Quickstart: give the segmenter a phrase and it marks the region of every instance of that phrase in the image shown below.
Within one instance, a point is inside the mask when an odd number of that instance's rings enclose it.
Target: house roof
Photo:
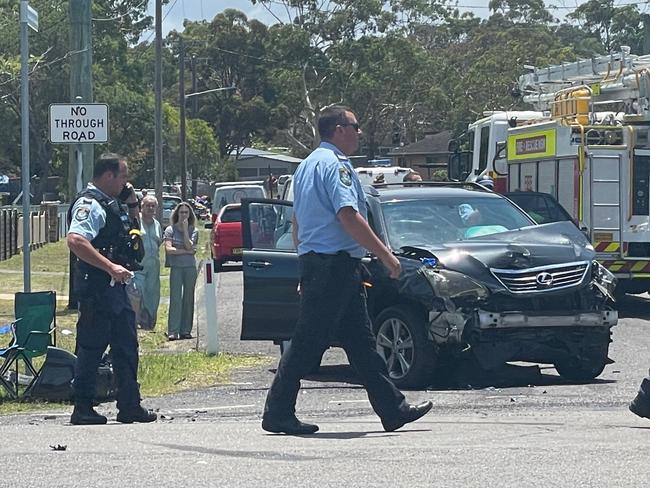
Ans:
[[[428,134],[422,139],[413,143],[401,147],[395,148],[386,155],[391,156],[433,154],[448,154],[448,144],[452,136],[452,132],[448,130],[433,134]]]

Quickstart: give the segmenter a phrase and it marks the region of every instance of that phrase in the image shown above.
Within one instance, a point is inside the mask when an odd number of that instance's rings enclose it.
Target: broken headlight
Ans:
[[[605,295],[614,301],[614,292],[617,282],[617,278],[607,269],[603,265],[596,261],[592,261],[592,278],[593,282],[601,291]]]
[[[476,300],[486,298],[489,294],[488,289],[477,281],[464,274],[454,271],[446,269],[434,269],[425,266],[420,269],[419,273],[426,278],[432,287],[435,295],[440,298],[463,299],[474,299]]]

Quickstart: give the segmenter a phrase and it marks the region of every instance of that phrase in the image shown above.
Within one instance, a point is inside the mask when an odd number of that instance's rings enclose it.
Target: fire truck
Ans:
[[[520,77],[518,85],[524,101],[532,105],[534,112],[494,112],[472,124],[458,147],[452,148],[448,169],[450,179],[472,181],[485,173],[495,179],[495,191],[535,191],[551,194],[572,216],[577,224],[590,238],[600,261],[619,278],[619,291],[634,293],[650,291],[650,56],[631,55],[628,47],[617,53],[541,68],[532,68],[530,72]]]

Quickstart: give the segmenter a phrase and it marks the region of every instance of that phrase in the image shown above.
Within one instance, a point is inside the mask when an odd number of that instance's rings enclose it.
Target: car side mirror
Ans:
[[[213,223],[211,222],[207,222],[204,224],[204,228],[207,229],[212,229],[213,227]]]

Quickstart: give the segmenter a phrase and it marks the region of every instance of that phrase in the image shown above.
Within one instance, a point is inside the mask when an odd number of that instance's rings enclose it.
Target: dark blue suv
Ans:
[[[617,312],[609,308],[615,278],[594,260],[594,250],[583,234],[570,221],[539,225],[506,198],[475,184],[425,183],[397,184],[366,188],[370,226],[400,260],[403,270],[399,280],[390,279],[381,264],[370,255],[364,259],[373,284],[368,293],[368,306],[377,340],[376,348],[385,360],[392,378],[399,387],[423,387],[433,383],[443,358],[448,365],[464,355],[471,355],[486,370],[497,368],[509,361],[525,361],[554,364],[560,375],[575,380],[589,380],[599,375],[607,363],[611,329],[617,322]],[[298,314],[298,263],[291,237],[292,203],[274,200],[244,200],[242,210],[244,294],[242,340],[271,340],[279,344],[291,338]]]

